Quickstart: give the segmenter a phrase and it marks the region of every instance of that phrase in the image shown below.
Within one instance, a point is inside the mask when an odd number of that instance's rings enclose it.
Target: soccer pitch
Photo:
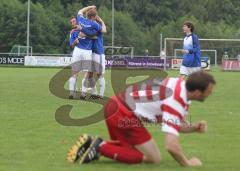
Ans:
[[[108,133],[104,121],[91,125],[83,127],[71,127],[63,126],[56,122],[55,117],[55,112],[58,107],[67,104],[72,104],[74,107],[72,113],[73,118],[78,118],[89,115],[101,109],[100,105],[76,100],[72,101],[65,99],[60,99],[50,93],[49,88],[49,83],[51,79],[60,69],[44,68],[20,68],[0,67],[0,167],[0,171],[10,171],[14,170],[21,171],[33,171],[37,170],[46,171],[59,170],[57,171],[98,170],[124,170],[122,171],[133,170],[143,171],[150,170],[166,170],[170,171],[181,170],[189,170],[220,171],[240,170],[239,157],[240,159],[240,127],[239,123],[240,119],[240,73],[236,72],[222,72],[215,68],[211,73],[215,76],[217,84],[212,95],[204,103],[194,102],[190,108],[193,122],[199,119],[207,120],[208,124],[208,132],[204,134],[181,135],[180,141],[187,156],[191,157],[195,156],[200,158],[203,162],[203,166],[199,168],[184,168],[180,166],[174,160],[164,149],[163,134],[158,127],[153,126],[149,128],[160,149],[162,156],[162,160],[161,164],[155,165],[150,164],[132,165],[121,164],[103,157],[98,161],[85,165],[71,164],[67,163],[66,158],[67,151],[82,133],[88,133],[92,135],[99,135],[104,138],[108,138]],[[111,96],[113,93],[110,80],[110,71],[108,70],[106,74],[106,96]],[[168,71],[169,76],[177,76],[179,71]]]

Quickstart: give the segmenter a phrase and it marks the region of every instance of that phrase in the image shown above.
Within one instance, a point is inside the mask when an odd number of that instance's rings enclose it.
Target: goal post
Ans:
[[[28,53],[26,52],[29,52],[30,57],[31,55],[32,57],[32,46],[27,47],[29,46],[14,45],[11,50],[10,53],[11,54],[18,55],[16,56],[27,55]]]

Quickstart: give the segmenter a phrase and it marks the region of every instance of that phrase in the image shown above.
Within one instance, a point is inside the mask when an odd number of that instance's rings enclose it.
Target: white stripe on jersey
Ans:
[[[162,132],[174,134],[174,135],[179,136],[179,132],[177,130],[170,126],[164,123],[163,125],[162,123],[162,130],[161,128]]]
[[[172,123],[173,124],[179,126],[181,125],[181,122],[179,117],[175,116],[168,112],[164,112],[162,118],[163,121]]]
[[[186,111],[184,107],[176,100],[172,97],[168,98],[163,101],[163,104],[167,105],[174,109],[184,116]]]

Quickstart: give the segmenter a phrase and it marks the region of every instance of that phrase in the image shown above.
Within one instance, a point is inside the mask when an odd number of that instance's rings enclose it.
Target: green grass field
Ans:
[[[211,72],[215,77],[217,81],[217,85],[212,96],[203,103],[194,102],[190,109],[193,122],[199,119],[203,119],[208,122],[209,130],[207,134],[202,135],[198,134],[186,135],[181,135],[181,143],[188,157],[197,156],[203,161],[203,166],[199,168],[183,168],[176,163],[164,149],[163,142],[163,133],[156,127],[149,127],[150,131],[157,142],[162,154],[162,163],[158,165],[143,164],[139,165],[127,165],[118,163],[102,157],[99,161],[87,165],[69,164],[65,160],[68,149],[82,133],[87,133],[95,135],[100,135],[105,138],[108,138],[107,130],[103,121],[95,124],[83,127],[71,127],[63,126],[56,122],[55,117],[55,110],[62,105],[68,104],[72,104],[74,108],[72,113],[73,117],[79,118],[88,115],[99,110],[102,106],[86,102],[60,99],[51,94],[48,87],[50,79],[61,69],[39,68],[19,68],[1,67],[0,70],[0,165],[0,171],[32,171],[39,170],[50,171],[55,170],[60,171],[95,170],[124,170],[122,171],[133,170],[144,171],[149,170],[153,171],[158,170],[170,171],[183,170],[223,171],[240,170],[240,127],[239,123],[240,119],[240,73],[234,72],[222,72],[217,69]],[[112,96],[112,89],[110,83],[110,71],[106,72],[106,96]],[[174,76],[178,75],[178,71],[170,71],[169,75]]]

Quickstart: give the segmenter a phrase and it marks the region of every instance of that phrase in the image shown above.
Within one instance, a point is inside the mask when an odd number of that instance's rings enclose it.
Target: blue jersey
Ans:
[[[97,32],[101,31],[101,24],[100,26],[97,22],[84,18],[83,15],[77,15],[77,23],[82,26],[86,28],[91,30],[92,29],[97,31]],[[92,50],[93,42],[93,40],[87,37],[83,37],[85,38],[79,38],[79,43],[77,45],[79,48],[87,50]]]
[[[200,67],[201,65],[201,61],[200,57],[201,57],[200,47],[197,35],[193,33],[184,38],[183,48],[184,50],[188,50],[189,52],[188,54],[184,54],[183,56],[183,60],[182,65],[188,67]]]
[[[72,30],[70,33],[70,37],[69,42],[70,46],[72,46],[73,42],[77,39],[80,32],[79,30]],[[78,44],[75,46],[78,46],[79,42]]]
[[[101,32],[99,32],[97,36],[97,40],[96,38],[93,43],[93,48],[92,49],[93,53],[99,54],[101,54],[99,55],[104,54],[104,50],[103,39],[103,33]]]
[[[95,30],[91,30],[84,27],[83,27],[81,31],[87,35],[91,36],[95,36],[96,34],[97,38],[98,39],[93,39],[93,44],[92,51],[97,54],[104,54],[103,36],[103,33],[102,32],[98,32]]]

